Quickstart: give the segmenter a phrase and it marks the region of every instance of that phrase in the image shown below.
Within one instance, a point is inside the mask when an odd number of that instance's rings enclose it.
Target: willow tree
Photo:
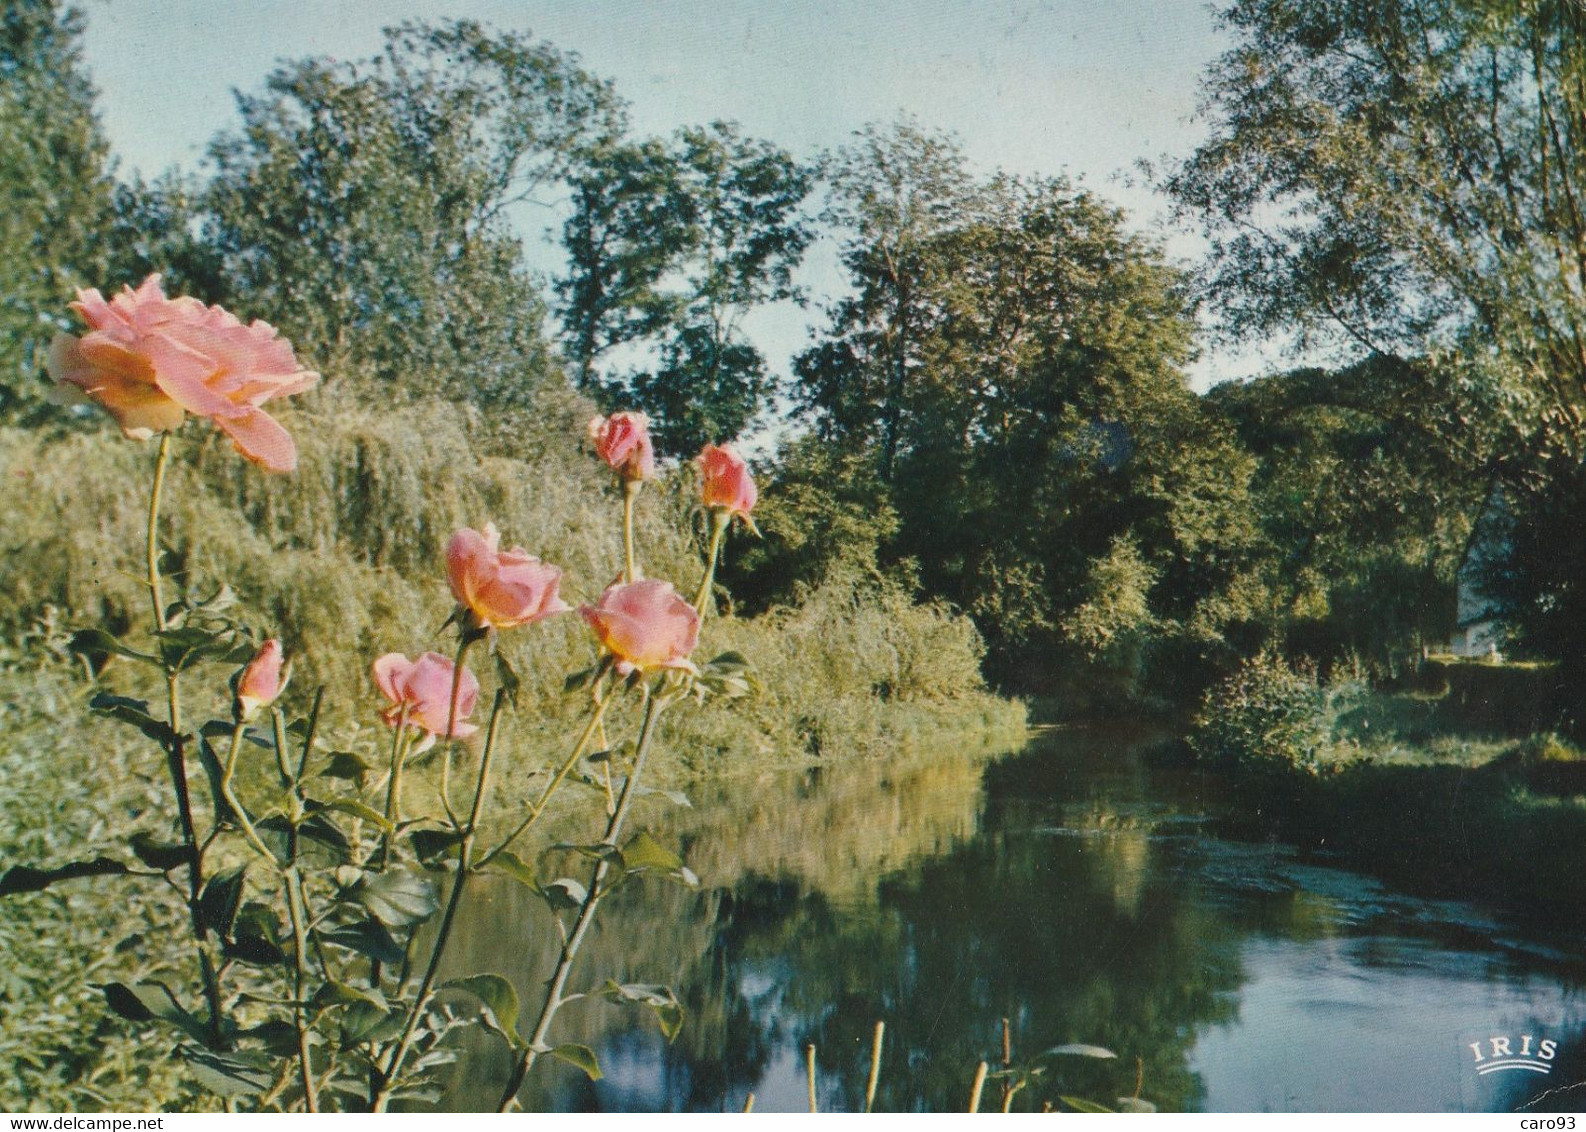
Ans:
[[[1463,416],[1467,444],[1474,424],[1495,426],[1500,445],[1471,455],[1491,460],[1544,438],[1578,447],[1586,398],[1586,15],[1584,6],[1567,0],[1236,0],[1219,13],[1236,44],[1212,66],[1203,89],[1209,138],[1165,180],[1182,213],[1199,220],[1214,243],[1207,280],[1236,336],[1292,330],[1312,344],[1332,344],[1347,353],[1432,358],[1425,372]]]

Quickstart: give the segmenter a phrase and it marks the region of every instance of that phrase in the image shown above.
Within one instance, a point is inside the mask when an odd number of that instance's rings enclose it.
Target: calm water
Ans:
[[[951,756],[915,764],[742,780],[710,787],[686,810],[661,802],[637,816],[663,842],[678,844],[703,883],[697,892],[650,881],[616,893],[605,905],[570,986],[595,988],[605,981],[670,983],[689,1010],[683,1033],[669,1045],[646,1016],[591,999],[561,1011],[552,1039],[595,1047],[606,1075],[594,1084],[561,1063],[542,1061],[522,1093],[526,1107],[568,1110],[738,1110],[752,1090],[758,1111],[802,1111],[808,1103],[802,1049],[817,1045],[822,1108],[853,1109],[861,1103],[875,1020],[888,1023],[878,1110],[962,1110],[977,1062],[1000,1057],[1000,1018],[1011,1018],[1015,1061],[1069,1041],[1104,1045],[1121,1055],[1113,1063],[1057,1058],[1014,1103],[1020,1109],[1063,1092],[1106,1101],[1134,1092],[1138,1058],[1144,1097],[1166,1110],[1433,1110],[1580,1109],[1586,1082],[1586,962],[1579,946],[1472,905],[1414,898],[1279,845],[1239,843],[1220,837],[1212,785],[1192,775],[1148,769],[1129,735],[1094,729],[1050,732],[1019,753],[998,758]],[[532,1016],[552,961],[554,928],[536,899],[506,884],[480,893],[453,957],[459,969],[498,970],[514,979]],[[464,1051],[447,1104],[459,1108],[493,1107],[508,1061],[503,1047],[486,1038]],[[1513,1055],[1557,1043],[1546,1074],[1520,1068],[1482,1074],[1471,1043],[1494,1062],[1492,1039],[1508,1037]]]

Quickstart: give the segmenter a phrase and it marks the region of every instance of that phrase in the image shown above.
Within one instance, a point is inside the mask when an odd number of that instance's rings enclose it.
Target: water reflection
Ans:
[[[1010,1018],[1016,1061],[1063,1042],[1102,1043],[1123,1055],[1113,1063],[1060,1058],[1014,1104],[1020,1110],[1067,1093],[1108,1101],[1133,1092],[1140,1071],[1146,1097],[1170,1110],[1506,1109],[1586,1077],[1586,1012],[1575,989],[1582,965],[1556,944],[1455,903],[1414,899],[1275,845],[1245,845],[1216,837],[1214,783],[1147,769],[1139,736],[1094,730],[1059,732],[1008,758],[949,757],[902,767],[864,766],[714,785],[693,811],[650,811],[650,827],[679,843],[705,885],[698,893],[651,882],[618,891],[604,906],[573,983],[593,987],[608,979],[672,984],[689,1011],[683,1033],[669,1046],[646,1017],[588,998],[560,1013],[554,1040],[594,1046],[607,1075],[598,1083],[552,1061],[537,1067],[521,1098],[528,1109],[736,1111],[753,1090],[759,1112],[805,1108],[803,1047],[817,1045],[822,1108],[855,1109],[862,1101],[873,1022],[886,1019],[888,1040],[876,1107],[891,1111],[962,1109],[977,1062],[998,1057],[1000,1018]],[[515,981],[531,1014],[553,960],[554,929],[540,905],[520,887],[482,888],[452,960],[460,970],[498,969]],[[1560,1044],[1553,1072],[1477,1075],[1468,1043],[1510,1033],[1547,1036]],[[484,1038],[464,1052],[447,1104],[462,1109],[493,1107],[510,1059],[499,1043]],[[1567,1091],[1536,1107],[1578,1104]]]

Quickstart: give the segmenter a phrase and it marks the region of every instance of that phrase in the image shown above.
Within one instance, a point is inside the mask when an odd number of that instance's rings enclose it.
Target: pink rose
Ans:
[[[607,417],[594,417],[589,424],[589,434],[598,455],[625,481],[639,481],[654,477],[654,449],[648,430],[649,420],[645,414],[636,412],[616,412]]]
[[[454,533],[445,552],[451,591],[459,603],[471,611],[481,626],[504,629],[531,623],[570,609],[557,595],[562,570],[527,554],[521,547],[499,552],[499,534],[494,524],[487,524],[482,533],[467,528]]]
[[[283,651],[281,642],[275,638],[265,641],[238,677],[235,694],[234,714],[241,723],[251,721],[261,709],[274,703],[284,689],[286,681],[282,679]]]
[[[757,489],[749,473],[746,461],[730,446],[707,445],[697,459],[703,475],[702,500],[707,508],[725,510],[731,514],[748,518],[758,499]]]
[[[107,302],[96,289],[80,290],[72,307],[90,328],[81,338],[60,333],[51,345],[47,366],[56,383],[87,395],[113,414],[127,436],[138,440],[180,426],[187,412],[213,420],[246,458],[273,472],[294,470],[297,450],[289,433],[258,407],[272,399],[302,392],[316,384],[319,375],[298,367],[291,345],[268,324],[257,320],[246,326],[223,308],[209,306],[189,297],[166,299],[156,273],[133,291],[130,286]]]
[[[393,705],[382,714],[382,720],[393,727],[399,723],[406,707],[408,724],[429,733],[414,753],[428,749],[437,737],[444,734],[451,714],[449,704],[455,672],[454,661],[438,653],[427,652],[413,662],[398,652],[379,657],[373,664],[374,678],[380,690]],[[465,738],[477,732],[477,726],[463,722],[474,709],[480,690],[478,680],[464,667],[458,687],[453,738]]]
[[[580,612],[604,648],[615,656],[617,670],[623,674],[660,668],[693,669],[687,657],[696,647],[700,618],[694,608],[675,592],[671,584],[657,580],[642,580],[625,584],[613,584],[604,591],[595,605],[581,606]]]

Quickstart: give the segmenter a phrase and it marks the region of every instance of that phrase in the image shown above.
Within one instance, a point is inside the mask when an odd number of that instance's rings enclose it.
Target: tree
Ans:
[[[1234,335],[1286,330],[1340,347],[1347,358],[1379,358],[1411,379],[1390,383],[1404,407],[1390,418],[1459,465],[1478,505],[1499,484],[1515,529],[1502,587],[1531,639],[1555,654],[1586,619],[1586,594],[1558,574],[1586,508],[1577,473],[1586,433],[1586,68],[1586,8],[1569,0],[1332,0],[1235,0],[1220,15],[1236,44],[1211,69],[1204,88],[1210,137],[1165,179],[1183,215],[1199,220],[1214,242],[1207,280]],[[1394,495],[1401,506],[1415,508],[1401,480]],[[1361,435],[1356,424],[1339,421],[1336,436]]]
[[[795,365],[799,400],[827,438],[878,446],[880,476],[890,484],[903,438],[904,413],[923,362],[922,346],[945,315],[939,293],[948,281],[948,264],[935,252],[938,240],[974,210],[976,189],[956,139],[926,130],[906,117],[887,127],[871,124],[857,133],[853,144],[830,157],[824,165],[831,197],[823,218],[846,235],[841,255],[854,292],[828,309],[830,329],[825,339],[800,356]]]
[[[111,215],[108,149],[93,107],[94,93],[81,61],[82,14],[56,0],[12,0],[0,13],[0,414],[11,415],[39,406],[42,390],[43,351],[57,330],[67,328],[62,315],[74,288],[101,283],[103,239]]]
[[[1138,650],[1102,648],[1101,636],[1117,632],[1163,635],[1190,621],[1199,605],[1235,578],[1254,539],[1246,492],[1252,465],[1226,426],[1204,413],[1183,378],[1193,333],[1183,278],[1152,245],[1126,232],[1120,212],[1061,179],[996,176],[977,184],[950,145],[906,127],[866,135],[866,145],[843,159],[852,229],[845,255],[855,292],[833,308],[827,335],[799,359],[802,401],[820,436],[869,457],[881,499],[896,507],[900,527],[885,549],[889,560],[915,562],[922,587],[971,611],[991,648],[991,672],[1029,684],[1047,679],[1061,658],[1114,660],[1135,669]]]
[[[313,59],[284,65],[269,78],[264,94],[238,98],[244,128],[211,147],[217,173],[208,196],[208,236],[220,254],[229,299],[245,310],[268,310],[316,362],[336,376],[346,370],[408,394],[444,393],[497,403],[522,403],[550,362],[540,329],[543,309],[508,214],[565,174],[576,151],[618,135],[624,111],[608,85],[579,69],[576,58],[515,33],[497,33],[463,20],[442,25],[406,24],[387,31],[385,51],[375,59],[353,65]]]
[[[692,454],[706,443],[734,439],[767,405],[775,383],[760,352],[742,334],[742,318],[761,305],[800,298],[792,276],[813,236],[800,208],[812,185],[812,173],[771,143],[745,138],[733,123],[717,122],[708,127],[681,129],[668,147],[651,139],[592,150],[572,179],[572,213],[563,230],[569,272],[558,284],[565,346],[586,389],[611,408],[639,406],[656,417],[655,436],[661,450],[674,455]],[[625,373],[601,373],[598,366],[621,347],[650,352],[644,363]]]
[[[1340,370],[1303,369],[1246,383],[1219,385],[1204,398],[1211,414],[1227,422],[1257,462],[1251,490],[1263,541],[1256,570],[1263,600],[1245,613],[1258,635],[1249,644],[1278,644],[1326,663],[1347,655],[1377,665],[1388,665],[1450,635],[1455,612],[1455,577],[1491,481],[1469,467],[1452,445],[1431,441],[1413,395],[1424,381],[1410,364],[1377,358]]]
[[[1512,452],[1552,440],[1578,446],[1586,394],[1586,319],[1581,312],[1586,254],[1586,8],[1569,0],[1333,0],[1239,0],[1224,7],[1220,19],[1237,43],[1213,65],[1203,87],[1210,137],[1165,179],[1183,215],[1199,220],[1214,243],[1206,280],[1236,336],[1291,329],[1312,342],[1330,342],[1354,356],[1380,354],[1447,362],[1419,368],[1434,395],[1466,403],[1481,427],[1502,429]]]

